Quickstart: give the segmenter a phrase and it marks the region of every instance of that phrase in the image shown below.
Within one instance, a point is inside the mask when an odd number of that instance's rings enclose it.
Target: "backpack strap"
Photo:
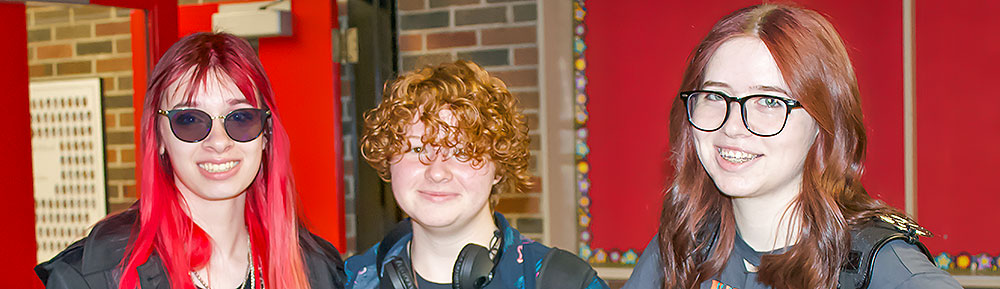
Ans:
[[[695,243],[698,244],[694,251],[690,253],[695,260],[699,260],[703,262],[707,260],[712,252],[714,247],[718,240],[721,223],[721,217],[717,215],[711,215],[699,222],[698,227],[699,229],[695,236]]]
[[[927,236],[931,235],[926,230],[902,217],[894,215],[888,216],[883,215],[857,226],[851,230],[851,249],[840,271],[839,276],[838,289],[864,289],[868,287],[873,274],[875,258],[879,250],[893,240],[903,240],[910,244],[916,245],[921,252],[933,263],[933,259],[928,249],[918,240],[920,236]]]
[[[597,273],[589,264],[570,252],[554,247],[543,257],[537,278],[536,288],[573,289],[582,289],[587,287],[596,278]]]

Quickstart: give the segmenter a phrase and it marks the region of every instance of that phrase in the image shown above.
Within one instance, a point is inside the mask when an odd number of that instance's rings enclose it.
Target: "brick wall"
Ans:
[[[135,146],[133,136],[135,126],[133,122],[131,53],[129,23],[130,10],[92,5],[32,4],[26,7],[28,38],[28,59],[31,81],[41,81],[98,77],[102,79],[107,173],[107,188],[109,212],[122,210],[134,202],[136,194],[134,174],[135,170]]]
[[[340,84],[342,120],[343,162],[342,166],[344,190],[345,224],[346,246],[340,249],[344,252],[344,256],[351,256],[357,252],[357,225],[355,197],[357,193],[356,189],[358,165],[367,165],[360,157],[358,150],[355,144],[358,133],[356,129],[357,114],[355,108],[353,87],[354,77],[353,64],[343,62],[341,66]],[[347,0],[337,0],[339,29],[343,32],[348,28],[348,9]]]
[[[532,155],[530,167],[537,183],[541,183],[538,164],[541,140],[539,128],[538,43],[536,30],[537,6],[535,0],[399,0],[398,7],[400,66],[404,71],[427,65],[461,59],[474,61],[505,82],[513,94],[518,97],[526,115],[530,131]],[[542,241],[543,229],[540,186],[536,185],[528,193],[503,195],[496,210],[506,215],[512,225],[529,237]]]

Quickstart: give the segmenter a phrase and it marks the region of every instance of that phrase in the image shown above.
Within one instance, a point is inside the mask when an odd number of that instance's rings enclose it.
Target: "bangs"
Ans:
[[[261,108],[259,104],[259,93],[251,78],[246,73],[226,71],[222,65],[211,67],[193,66],[187,69],[187,72],[178,75],[164,91],[161,103],[167,103],[175,97],[183,97],[177,104],[189,107],[194,107],[198,105],[198,92],[209,92],[226,90],[230,87],[235,87],[245,99],[247,103],[256,108]]]
[[[462,156],[470,158],[475,166],[479,166],[489,158],[490,149],[495,137],[493,134],[485,133],[482,118],[477,108],[473,105],[458,101],[447,101],[447,98],[436,98],[432,97],[424,98],[418,97],[415,102],[419,103],[426,100],[423,105],[399,106],[394,112],[398,121],[395,125],[398,135],[402,136],[392,147],[391,155],[400,155],[412,149],[412,144],[407,139],[417,137],[410,134],[412,128],[419,124],[423,126],[422,135],[418,136],[422,145],[444,148],[458,148]]]
[[[361,154],[379,173],[384,180],[390,180],[389,167],[398,156],[412,149],[409,138],[416,136],[410,134],[413,125],[423,124],[422,144],[443,148],[458,148],[455,153],[470,161],[473,166],[482,166],[487,160],[496,166],[498,175],[502,176],[502,181],[497,184],[496,192],[525,192],[532,182],[528,168],[530,139],[524,116],[517,107],[517,98],[512,95],[501,80],[492,76],[476,64],[464,61],[458,61],[424,68],[406,73],[388,83],[381,103],[375,108],[365,113],[365,131],[361,141]]]

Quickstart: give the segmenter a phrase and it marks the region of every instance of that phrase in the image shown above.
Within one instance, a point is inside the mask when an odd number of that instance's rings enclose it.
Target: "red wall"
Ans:
[[[916,120],[917,168],[917,198],[919,222],[938,236],[924,241],[934,253],[945,251],[954,254],[964,251],[974,254],[984,253],[997,254],[1000,222],[997,211],[1000,206],[1000,194],[996,182],[1000,174],[1000,154],[996,153],[1000,147],[1000,106],[994,85],[1000,77],[1000,35],[997,31],[996,13],[1000,10],[1000,1],[915,1]]]
[[[337,6],[334,1],[292,1],[294,36],[260,39],[260,57],[270,77],[277,96],[277,104],[282,108],[282,117],[291,140],[292,148],[291,158],[297,187],[306,219],[314,233],[330,241],[342,251],[346,243],[344,225],[341,114],[339,65],[332,57],[332,31],[337,28]]]
[[[904,151],[903,82],[903,40],[902,1],[875,1],[855,0],[845,1],[823,0],[796,1],[803,6],[820,12],[834,24],[845,43],[857,76],[861,94],[868,143],[863,182],[869,194],[901,210],[905,209]]]
[[[34,210],[29,99],[29,75],[27,61],[27,34],[24,3],[0,3],[0,27],[7,27],[2,30],[3,39],[13,45],[0,45],[0,86],[3,90],[4,113],[0,113],[0,121],[3,125],[5,141],[0,142],[0,173],[4,178],[4,197],[0,205],[0,217],[4,222],[4,233],[11,237],[0,238],[0,246],[3,250],[4,259],[0,264],[0,276],[4,276],[3,287],[14,288],[42,288],[32,269],[36,263],[35,221]]]
[[[715,22],[735,10],[761,2],[746,0],[721,1],[642,1],[629,5],[608,1],[587,1],[586,24],[589,126],[592,233],[592,248],[642,249],[656,231],[665,179],[671,173],[668,161],[668,112],[679,86],[689,55]],[[862,1],[808,0],[797,4],[821,12],[833,23],[846,43],[859,80],[868,135],[867,162],[863,182],[871,195],[901,209],[904,205],[902,3],[889,1]]]
[[[587,88],[589,117],[590,181],[592,249],[601,248],[641,251],[655,233],[658,224],[662,193],[667,177],[670,173],[668,138],[668,114],[689,54],[715,21],[738,7],[749,5],[752,1],[729,5],[710,4],[704,1],[645,1],[640,5],[626,5],[612,1],[587,1],[586,28]]]

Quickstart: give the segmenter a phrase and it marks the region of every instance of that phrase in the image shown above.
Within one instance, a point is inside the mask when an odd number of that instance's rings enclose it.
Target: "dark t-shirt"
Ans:
[[[417,284],[417,288],[422,289],[452,289],[452,283],[447,283],[444,284],[440,283],[435,283],[427,280],[421,276],[414,270],[413,274],[416,276]],[[408,250],[404,250],[399,254],[403,261],[409,264],[413,264],[411,262]],[[410,266],[412,271],[412,265],[411,266]]]
[[[962,288],[953,277],[939,269],[926,258],[917,247],[900,240],[894,240],[881,248],[877,254],[871,282],[868,288],[873,289],[906,288]],[[760,265],[761,255],[779,253],[785,249],[768,252],[756,252],[737,234],[734,247],[722,272],[718,275],[701,284],[700,288],[732,288],[749,289],[772,288],[758,282],[756,272],[748,272],[746,262],[756,267]],[[638,289],[643,288],[658,289],[662,288],[663,276],[659,248],[654,237],[644,251],[623,289]]]
[[[429,281],[428,281],[418,274],[416,274],[417,276],[417,284],[419,289],[452,289],[452,284],[450,283],[446,284],[436,283]]]

